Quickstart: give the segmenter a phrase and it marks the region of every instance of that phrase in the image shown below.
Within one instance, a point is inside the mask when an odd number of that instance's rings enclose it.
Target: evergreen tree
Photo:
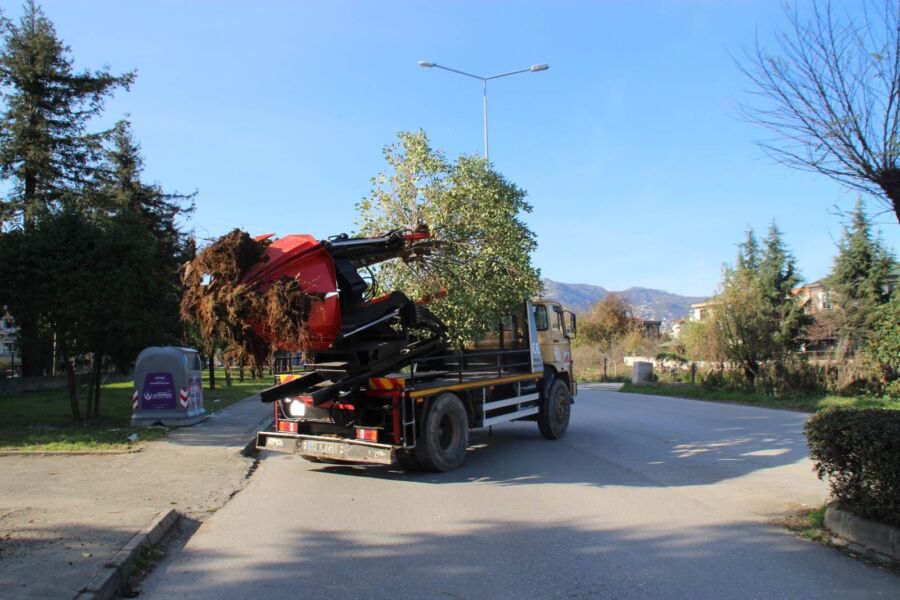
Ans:
[[[799,335],[809,322],[790,291],[800,282],[794,258],[784,244],[781,232],[773,221],[761,248],[753,231],[748,231],[744,242],[739,245],[737,264],[734,268],[725,267],[721,292],[718,297],[712,330],[718,338],[715,345],[730,361],[740,366],[749,389],[754,387],[763,363],[772,363],[776,370],[776,377],[780,377],[789,352],[797,347]]]
[[[103,142],[109,132],[88,132],[88,122],[102,111],[105,98],[117,87],[129,87],[134,77],[133,73],[115,76],[106,69],[74,71],[69,49],[58,37],[52,24],[33,0],[27,0],[19,24],[4,18],[0,22],[4,43],[0,51],[0,85],[5,106],[0,117],[0,177],[8,183],[8,195],[0,204],[0,231],[20,226],[27,231],[34,229],[42,218],[60,207],[84,204],[91,197],[84,192],[92,185],[98,172]],[[27,375],[39,375],[49,370],[50,352],[48,332],[41,332],[42,320],[34,304],[26,304],[14,315],[19,323],[23,373]]]
[[[865,350],[869,362],[876,370],[882,390],[895,397],[900,397],[900,291],[894,291],[890,300],[875,311],[872,336]]]
[[[106,206],[110,214],[130,214],[152,234],[153,240],[145,250],[154,258],[145,277],[154,277],[160,284],[159,294],[153,303],[145,307],[145,311],[154,313],[158,326],[155,343],[173,343],[183,337],[179,309],[182,293],[180,270],[182,264],[196,251],[192,240],[181,232],[178,223],[193,211],[193,194],[167,193],[159,185],[143,183],[142,179],[144,163],[139,144],[134,139],[129,122],[122,120],[114,127],[109,148],[105,151],[105,166],[97,195],[96,205]]]
[[[758,270],[758,275],[764,296],[773,319],[778,321],[778,329],[773,333],[776,345],[781,351],[796,350],[799,345],[799,335],[810,322],[799,303],[791,297],[791,292],[800,282],[795,260],[783,241],[781,232],[773,220],[765,239]]]
[[[21,220],[26,228],[31,227],[47,210],[64,202],[76,202],[84,189],[96,175],[102,142],[109,132],[88,133],[88,122],[103,111],[104,100],[118,87],[129,88],[135,74],[112,75],[108,69],[74,72],[69,48],[58,38],[53,25],[33,0],[27,0],[24,13],[18,24],[3,20],[4,46],[0,54],[0,84],[3,88],[5,109],[0,118],[0,176],[14,182],[3,214],[8,219]]]
[[[90,314],[105,316],[96,322],[84,316],[78,321],[92,324],[79,337],[83,352],[91,357],[91,384],[88,389],[86,417],[98,418],[102,374],[110,364],[126,370],[143,347],[177,343],[183,336],[179,312],[182,289],[179,269],[191,247],[179,230],[178,218],[191,212],[193,195],[167,194],[157,185],[149,185],[142,181],[143,160],[139,145],[133,138],[128,121],[120,121],[114,128],[95,182],[86,193],[88,200],[81,216],[96,229],[96,242],[83,259],[91,282],[106,278],[101,293],[84,290]]]
[[[750,272],[754,272],[758,269],[760,260],[760,252],[758,243],[753,229],[748,229],[744,242],[738,244],[737,269]]]
[[[832,271],[826,281],[832,292],[837,314],[837,326],[839,341],[838,351],[843,357],[853,355],[865,346],[873,331],[877,307],[887,302],[889,298],[887,279],[894,263],[892,252],[872,233],[872,224],[865,212],[862,201],[858,200],[839,246]]]

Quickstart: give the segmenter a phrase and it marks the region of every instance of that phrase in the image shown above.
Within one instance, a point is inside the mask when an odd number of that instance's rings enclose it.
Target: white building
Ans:
[[[6,311],[4,306],[0,320],[0,371],[10,371],[14,367],[20,365],[20,358],[18,354],[17,339],[19,328],[10,314]]]

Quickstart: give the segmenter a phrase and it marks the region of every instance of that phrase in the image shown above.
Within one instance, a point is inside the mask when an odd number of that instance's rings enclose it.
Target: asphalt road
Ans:
[[[541,438],[534,423],[507,424],[473,436],[467,462],[456,472],[445,474],[410,474],[378,467],[358,468],[317,465],[292,456],[266,455],[250,484],[199,529],[183,549],[172,552],[143,584],[144,597],[164,599],[295,598],[660,598],[730,598],[801,599],[900,598],[900,578],[793,535],[770,523],[770,519],[793,506],[821,504],[827,488],[814,477],[802,434],[805,414],[594,390],[587,384],[580,389],[567,437],[554,443]]]

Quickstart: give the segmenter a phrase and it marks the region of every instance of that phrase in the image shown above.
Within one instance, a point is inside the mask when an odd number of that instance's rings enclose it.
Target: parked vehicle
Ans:
[[[520,314],[512,315],[492,335],[468,348],[453,350],[442,323],[424,306],[395,291],[379,298],[365,300],[367,285],[356,269],[396,257],[414,257],[428,252],[430,235],[422,231],[410,233],[395,232],[376,238],[340,237],[310,245],[308,235],[301,246],[276,242],[265,267],[269,277],[294,276],[308,287],[312,277],[324,300],[310,310],[310,345],[315,357],[300,372],[280,375],[280,383],[260,393],[262,401],[273,403],[275,430],[258,432],[257,449],[294,453],[313,461],[388,464],[398,463],[408,468],[447,472],[460,466],[465,458],[469,430],[511,421],[532,420],[546,439],[557,439],[566,433],[577,385],[572,370],[571,339],[575,334],[575,317],[552,298],[539,298],[523,302]]]

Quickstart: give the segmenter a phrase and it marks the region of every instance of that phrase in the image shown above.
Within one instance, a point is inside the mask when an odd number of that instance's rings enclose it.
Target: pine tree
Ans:
[[[798,345],[798,336],[809,321],[790,292],[799,280],[795,260],[784,243],[781,232],[773,221],[761,247],[752,229],[748,231],[744,242],[739,243],[736,267],[724,269],[722,290],[718,297],[713,329],[718,337],[717,345],[727,358],[742,368],[748,388],[754,388],[763,363],[772,363],[776,370],[776,377],[780,377],[788,354]]]
[[[744,270],[754,272],[758,269],[760,260],[760,252],[758,243],[753,229],[748,229],[746,233],[744,242],[738,244],[737,267],[738,270]]]
[[[33,0],[28,0],[18,25],[4,18],[0,19],[4,45],[0,50],[0,84],[5,108],[0,116],[0,177],[7,182],[8,196],[0,202],[0,230],[21,226],[27,231],[34,230],[41,219],[56,209],[83,205],[90,199],[85,191],[96,179],[103,142],[109,132],[88,132],[89,121],[102,112],[105,98],[117,87],[129,88],[135,74],[113,75],[106,69],[74,72],[69,49],[58,37],[52,24]],[[35,306],[27,305],[15,317],[19,321],[23,375],[39,375],[50,370],[50,340]]]
[[[892,252],[872,233],[872,224],[865,212],[862,201],[858,200],[839,245],[833,268],[826,282],[833,292],[833,297],[836,307],[839,342],[838,351],[843,357],[853,355],[865,346],[873,331],[876,309],[889,300],[887,279],[894,263]]]
[[[0,52],[0,85],[3,89],[5,108],[0,119],[0,176],[14,183],[0,216],[5,223],[21,223],[27,229],[32,227],[47,211],[64,203],[76,203],[83,200],[81,194],[96,176],[103,141],[109,132],[92,133],[88,131],[89,121],[102,112],[105,99],[118,87],[129,88],[134,78],[133,72],[113,76],[108,69],[74,72],[69,48],[58,38],[53,25],[33,0],[27,0],[24,13],[18,24],[3,19],[4,46]]]
[[[773,220],[763,244],[762,257],[757,274],[773,317],[778,323],[778,328],[774,333],[776,345],[782,353],[797,349],[801,332],[810,324],[811,319],[805,315],[800,305],[791,295],[791,291],[801,282],[794,258],[783,241],[781,232]]]
[[[182,289],[179,269],[190,249],[179,229],[178,218],[191,212],[193,195],[166,193],[157,185],[142,182],[143,158],[127,121],[120,121],[114,128],[95,184],[88,192],[93,219],[98,222],[102,236],[98,238],[96,255],[91,261],[91,265],[103,265],[108,277],[102,297],[96,297],[95,313],[107,315],[105,319],[93,325],[84,337],[87,351],[93,358],[92,384],[89,388],[87,417],[99,417],[100,379],[106,360],[124,369],[128,367],[141,349],[147,346],[173,344],[183,338],[179,311]],[[104,302],[108,302],[112,308],[102,309]]]

